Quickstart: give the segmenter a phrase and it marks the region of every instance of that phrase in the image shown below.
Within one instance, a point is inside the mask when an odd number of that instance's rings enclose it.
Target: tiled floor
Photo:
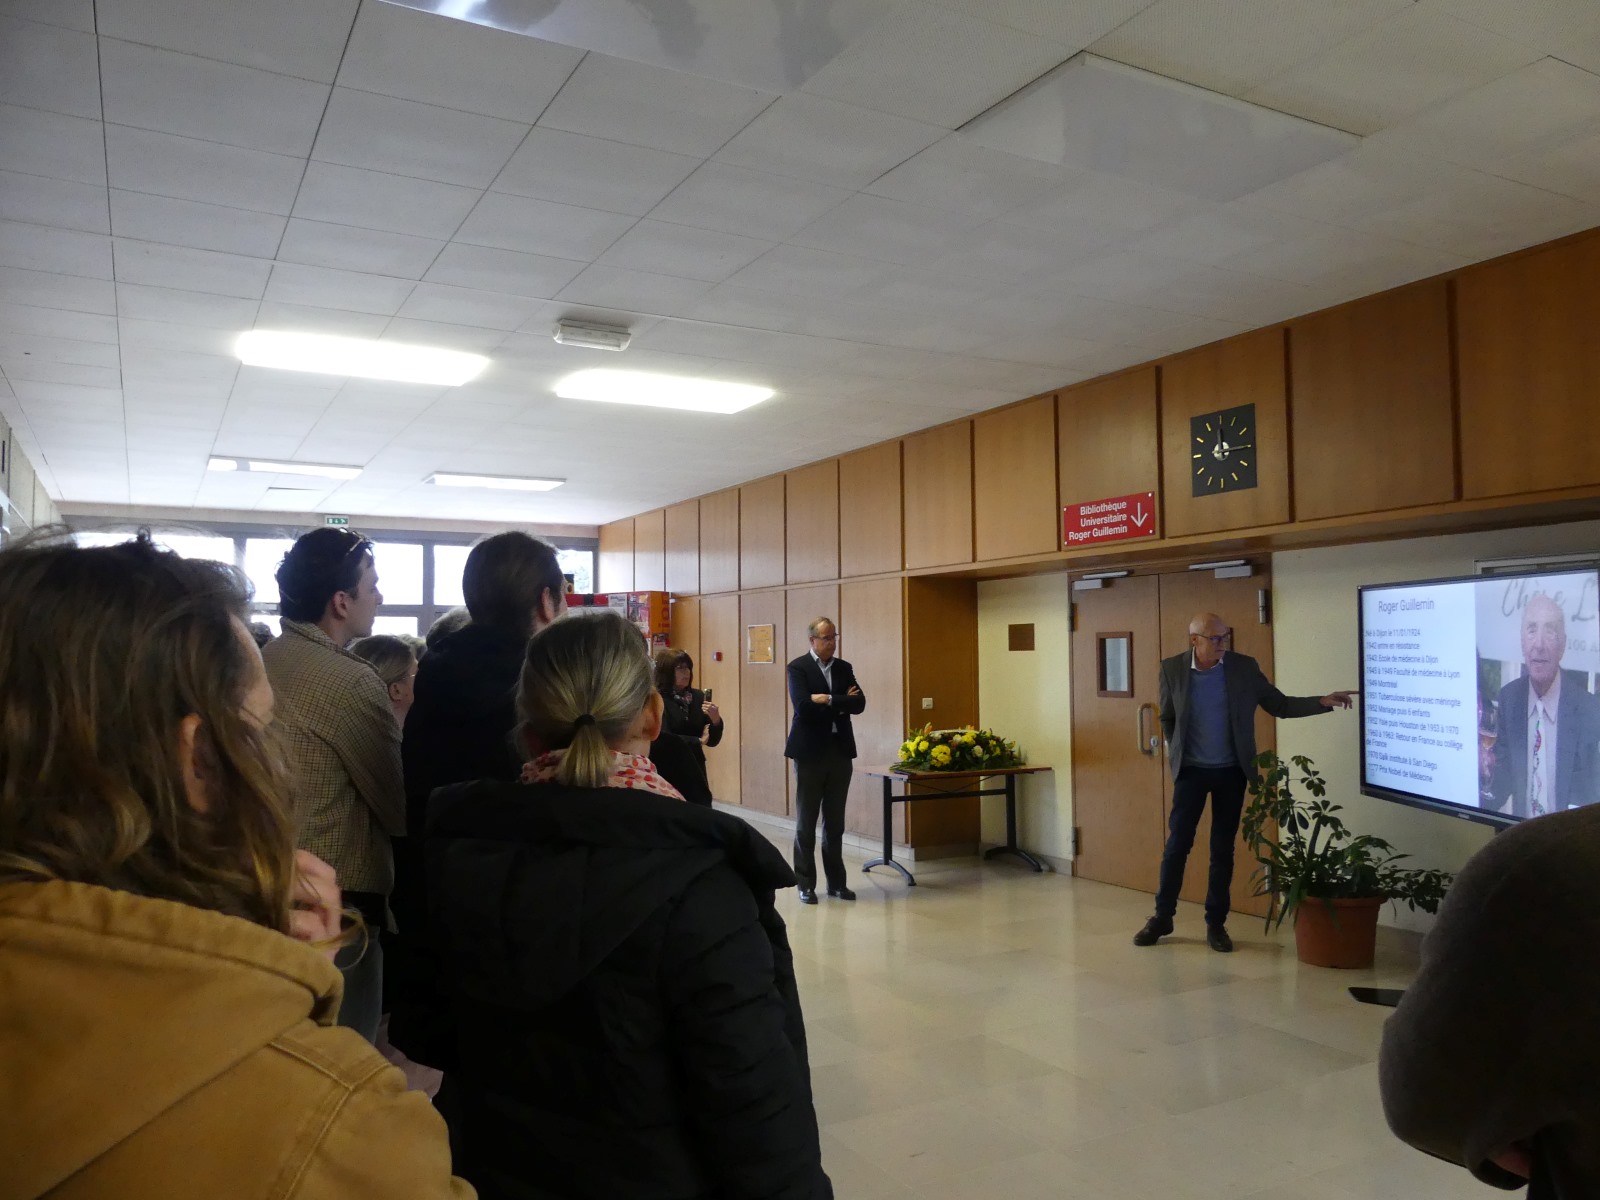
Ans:
[[[1184,906],[1175,936],[1154,948],[1134,948],[1129,939],[1151,910],[1149,896],[1017,866],[961,861],[917,865],[918,886],[910,889],[894,874],[861,875],[858,858],[847,858],[859,900],[802,907],[792,889],[780,898],[798,962],[825,1162],[841,1200],[948,1200],[1000,1196],[1013,1200],[1091,1195],[1099,1200],[1224,1200],[1478,1197],[1485,1189],[1466,1173],[1427,1158],[1393,1140],[1378,1109],[1375,1058],[1385,1010],[1355,1003],[1344,991],[1350,984],[1404,985],[1415,949],[1402,938],[1384,938],[1376,971],[1334,971],[1297,965],[1289,931],[1268,938],[1257,920],[1237,917],[1229,924],[1238,950],[1222,956],[1205,947],[1199,908]]]

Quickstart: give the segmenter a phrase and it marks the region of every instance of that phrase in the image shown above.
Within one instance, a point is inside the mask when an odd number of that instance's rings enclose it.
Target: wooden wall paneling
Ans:
[[[838,461],[840,526],[840,576],[844,577],[898,571],[904,567],[903,541],[902,448],[899,440],[873,446],[841,457]]]
[[[905,701],[908,727],[931,723],[935,729],[961,727],[978,721],[977,585],[975,580],[934,577],[910,577],[905,580]],[[976,845],[980,838],[980,800],[976,799],[925,801],[907,806],[906,839],[912,846]],[[923,697],[933,699],[932,709],[922,709]]]
[[[674,648],[686,651],[694,661],[696,669],[695,687],[704,686],[699,678],[702,671],[700,646],[701,642],[701,617],[699,596],[673,596],[670,602],[670,622],[669,645]]]
[[[1457,278],[1456,291],[1463,496],[1470,499],[1582,486],[1600,482],[1600,461],[1594,434],[1600,357],[1600,232],[1537,251],[1466,269]]]
[[[695,655],[696,666],[695,677],[697,687],[714,689],[713,700],[720,708],[725,724],[725,732],[720,744],[706,751],[708,777],[715,800],[736,804],[741,803],[741,745],[743,730],[741,703],[741,665],[744,645],[738,594],[732,592],[699,597],[699,653]]]
[[[789,583],[837,579],[839,575],[839,465],[837,459],[829,459],[787,473],[785,477],[786,577]]]
[[[739,489],[733,488],[699,498],[700,590],[704,593],[734,592],[740,588],[740,516]]]
[[[905,561],[908,569],[973,562],[972,422],[966,421],[914,434],[903,439]]]
[[[839,588],[837,583],[786,589],[787,640],[783,653],[785,662],[810,651],[807,625],[812,619],[825,616],[834,621],[838,627],[842,620],[839,614]],[[796,814],[793,771],[786,770],[789,812]],[[785,700],[784,721],[785,739],[793,717],[793,707],[787,699],[787,678],[785,673]],[[855,664],[843,648],[845,644],[842,636],[835,653]]]
[[[634,580],[632,590],[643,591],[653,590],[658,591],[666,590],[665,577],[665,510],[658,509],[635,517],[634,548]]]
[[[1156,367],[1148,366],[1107,378],[1091,381],[1061,392],[1058,397],[1058,459],[1060,503],[1068,505],[1147,491],[1156,492],[1158,515],[1161,504],[1160,444]],[[1059,511],[1054,532],[1059,544],[1061,533]],[[1160,533],[1159,517],[1154,532]]]
[[[700,592],[700,513],[698,500],[689,500],[669,507],[665,510],[664,525],[665,589],[676,595],[688,595]]]
[[[1167,360],[1161,367],[1161,421],[1165,491],[1163,503],[1165,535],[1174,537],[1288,522],[1291,518],[1287,432],[1287,379],[1284,329],[1275,326],[1231,338]],[[1254,403],[1256,422],[1253,440],[1259,483],[1253,488],[1196,497],[1191,494],[1195,446],[1190,432],[1192,417]]]
[[[624,592],[633,590],[634,552],[634,519],[629,518],[600,526],[599,578],[598,587],[599,592]]]
[[[1305,317],[1290,324],[1291,423],[1294,461],[1293,480],[1296,519],[1306,520],[1447,502],[1455,499],[1456,483],[1447,281],[1433,280]]]
[[[740,588],[749,589],[783,585],[785,579],[785,481],[783,476],[775,476],[739,487],[739,523]]]
[[[787,646],[785,592],[779,590],[741,594],[739,639],[741,738],[741,801],[748,807],[779,815],[788,814],[787,776],[789,767],[783,753],[787,732],[787,695],[784,651]],[[751,625],[774,625],[774,663],[754,665],[746,660],[745,635]]]
[[[851,664],[867,700],[866,710],[852,721],[858,749],[857,766],[893,764],[906,731],[904,660],[903,582],[902,578],[846,581],[839,587],[840,654]],[[848,831],[877,839],[882,833],[882,780],[859,775],[853,777],[845,824]],[[904,842],[905,804],[895,806],[893,836],[897,842]]]
[[[972,439],[974,532],[977,561],[1053,552],[1060,544],[1060,516],[1058,500],[1056,397],[1046,396],[996,412],[981,414],[973,420]]]

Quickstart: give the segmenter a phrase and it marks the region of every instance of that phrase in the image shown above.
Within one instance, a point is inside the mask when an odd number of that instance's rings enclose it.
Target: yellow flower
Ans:
[[[931,761],[936,765],[940,766],[947,765],[951,759],[951,754],[950,749],[946,746],[941,745],[934,748],[931,755]]]
[[[918,741],[916,748],[917,752],[924,752],[928,751],[930,742],[925,738]]]
[[[963,744],[970,746],[976,743],[976,734],[970,730],[962,735],[961,740]]]

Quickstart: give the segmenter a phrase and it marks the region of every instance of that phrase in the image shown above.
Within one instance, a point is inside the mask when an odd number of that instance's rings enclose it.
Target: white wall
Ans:
[[[1358,686],[1359,652],[1356,588],[1362,584],[1473,574],[1476,560],[1600,550],[1600,521],[1280,553],[1273,557],[1275,682],[1289,694],[1314,694]],[[1346,805],[1345,818],[1356,831],[1382,836],[1413,857],[1415,865],[1457,870],[1491,835],[1488,827],[1359,794],[1359,721],[1355,713],[1337,712],[1321,718],[1278,722],[1279,753],[1311,756],[1329,782],[1329,798]],[[1404,928],[1427,929],[1433,918],[1388,907],[1381,920]]]
[[[1070,593],[1065,572],[978,584],[979,664],[979,710],[981,723],[1022,746],[1030,763],[1052,765],[1054,772],[1019,778],[1019,843],[1031,851],[1065,861],[1071,855],[1071,682],[1069,666]],[[982,838],[987,844],[1005,841],[1004,800],[984,800]],[[1008,650],[1008,625],[1031,622],[1035,627],[1035,649],[1030,652]]]

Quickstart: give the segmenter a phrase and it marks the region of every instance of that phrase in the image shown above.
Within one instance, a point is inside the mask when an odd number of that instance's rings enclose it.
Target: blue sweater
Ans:
[[[1190,683],[1190,699],[1184,759],[1186,763],[1202,767],[1225,767],[1237,765],[1237,756],[1233,747],[1228,718],[1225,676],[1221,663],[1208,670],[1202,671],[1191,668]]]

